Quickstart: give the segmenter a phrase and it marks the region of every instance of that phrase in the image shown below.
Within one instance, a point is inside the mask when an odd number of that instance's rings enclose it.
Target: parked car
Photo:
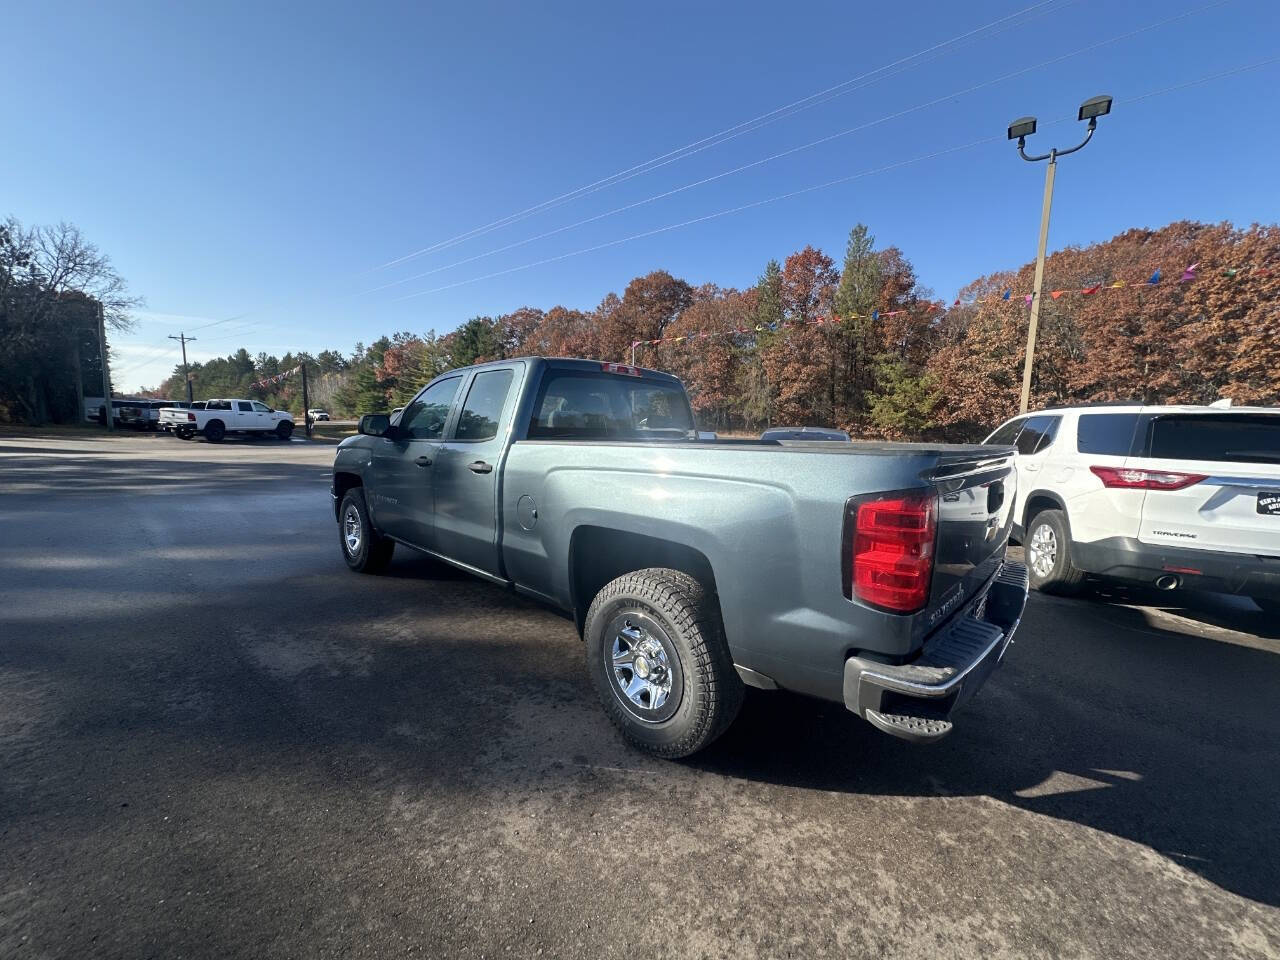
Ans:
[[[1280,411],[1274,408],[1133,405],[1052,409],[1014,418],[990,434],[987,443],[1017,446],[1016,536],[1023,541],[1032,585],[1047,592],[1069,593],[1078,589],[1088,574],[1150,584],[1162,589],[1193,588],[1248,596],[1267,612],[1280,612]]]
[[[312,409],[307,411],[307,416],[314,422],[328,421],[331,419],[330,415],[327,411],[320,409]]]
[[[761,440],[782,441],[850,441],[850,437],[847,432],[834,429],[818,427],[774,427],[765,430],[761,435]]]
[[[234,433],[253,435],[273,434],[283,441],[291,437],[294,426],[292,413],[277,411],[261,402],[241,399],[208,399],[201,407],[194,403],[190,409],[168,408],[160,411],[160,422],[182,440],[189,440],[198,434],[210,442],[220,442],[227,434]]]
[[[136,415],[141,420],[142,414],[132,412],[142,401],[125,398],[112,398],[111,403],[113,424],[117,426],[125,425],[123,414],[126,408],[130,409],[130,423]],[[96,399],[96,406],[89,408],[90,401],[86,399],[86,419],[101,424],[106,425],[106,406],[101,397]]]
[[[383,571],[400,543],[572,614],[585,642],[588,672],[610,718],[632,744],[660,756],[691,755],[715,739],[735,717],[746,684],[768,690],[783,688],[841,703],[883,731],[919,743],[950,732],[953,712],[977,691],[1003,656],[1026,602],[1026,571],[1003,556],[1012,520],[1014,447],[876,443],[787,446],[760,440],[699,441],[685,389],[674,376],[610,362],[525,358],[448,371],[423,388],[396,420],[370,413],[336,451],[331,493],[342,555],[352,571]]]

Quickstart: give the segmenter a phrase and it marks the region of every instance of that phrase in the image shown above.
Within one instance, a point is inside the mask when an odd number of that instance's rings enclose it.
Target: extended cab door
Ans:
[[[1280,557],[1280,413],[1168,413],[1149,418],[1142,458],[1131,459],[1130,466],[1148,471],[1138,539],[1147,544]]]
[[[443,437],[463,376],[459,374],[434,381],[407,405],[391,435],[375,439],[371,449],[370,482],[366,488],[367,501],[375,526],[382,532],[424,549],[433,549],[433,521],[437,450]]]
[[[445,557],[492,576],[501,576],[498,539],[498,508],[502,458],[509,436],[512,415],[523,378],[524,364],[481,367],[470,376],[457,420],[448,439],[440,446],[435,471],[435,550]]]
[[[229,429],[248,431],[258,431],[266,428],[262,422],[264,415],[255,412],[252,401],[234,401],[235,410],[232,424],[228,424]]]

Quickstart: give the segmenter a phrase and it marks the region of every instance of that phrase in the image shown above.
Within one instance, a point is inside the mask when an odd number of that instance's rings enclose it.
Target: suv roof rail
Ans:
[[[1142,400],[1110,400],[1108,401],[1099,401],[1055,404],[1042,408],[1046,410],[1057,410],[1083,408],[1125,406],[1145,406]]]

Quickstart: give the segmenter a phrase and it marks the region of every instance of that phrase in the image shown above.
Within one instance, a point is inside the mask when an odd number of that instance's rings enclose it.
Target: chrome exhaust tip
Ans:
[[[1155,579],[1154,584],[1156,588],[1167,591],[1176,589],[1179,585],[1180,581],[1178,577],[1173,575],[1165,574]]]

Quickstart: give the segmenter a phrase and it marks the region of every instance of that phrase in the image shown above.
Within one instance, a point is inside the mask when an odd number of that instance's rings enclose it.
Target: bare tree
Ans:
[[[130,294],[108,258],[73,225],[65,223],[27,229],[11,217],[0,224],[0,337],[6,346],[0,358],[0,403],[23,420],[34,422],[82,415],[74,409],[76,371],[85,336],[94,321],[95,301],[102,304],[105,320],[111,330],[124,331],[132,326],[130,311],[142,302]]]

